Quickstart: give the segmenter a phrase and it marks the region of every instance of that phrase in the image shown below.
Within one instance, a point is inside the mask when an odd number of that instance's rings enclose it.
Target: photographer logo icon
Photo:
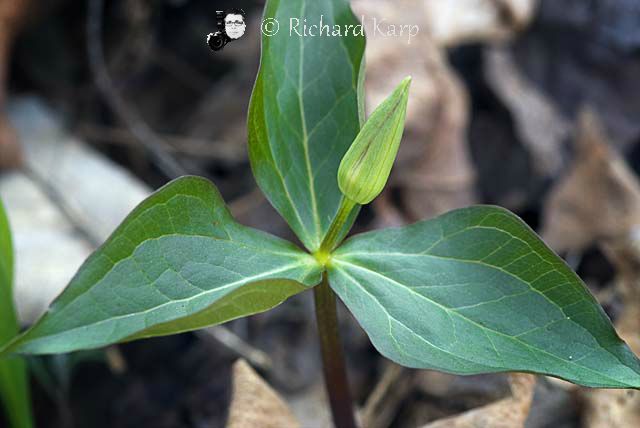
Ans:
[[[246,30],[246,13],[241,9],[233,8],[225,11],[216,11],[216,23],[218,31],[214,33],[209,33],[207,37],[207,45],[214,51],[222,50],[227,43],[237,40],[243,36]]]

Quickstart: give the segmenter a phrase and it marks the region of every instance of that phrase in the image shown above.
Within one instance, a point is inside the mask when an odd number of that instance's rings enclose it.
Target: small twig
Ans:
[[[231,212],[236,219],[241,217],[247,213],[257,208],[258,204],[265,200],[264,193],[256,186],[252,191],[246,194],[235,199],[229,203],[229,208]]]
[[[106,67],[101,39],[102,27],[102,18],[104,6],[104,0],[90,0],[88,5],[87,32],[87,49],[90,66],[97,86],[111,108],[121,121],[125,123],[139,142],[151,155],[158,166],[167,177],[174,178],[186,174],[185,169],[173,158],[167,154],[168,149],[167,144],[158,137],[134,109],[130,108],[116,89]]]
[[[230,73],[218,79],[215,83],[198,102],[198,105],[190,116],[187,123],[187,127],[193,135],[201,136],[209,134],[211,129],[211,125],[207,118],[215,117],[224,122],[237,120],[237,115],[243,113],[247,107],[245,99],[237,95],[239,93],[246,93],[248,97],[250,91],[251,79],[246,76],[246,71],[240,70],[238,72]]]
[[[369,428],[386,428],[390,425],[394,418],[400,405],[413,388],[412,375],[410,370],[392,363],[389,363],[385,368],[381,378],[369,396],[361,413],[362,426]]]
[[[59,211],[62,215],[69,223],[77,234],[83,238],[92,247],[97,248],[102,242],[102,240],[86,220],[80,217],[70,206],[60,189],[45,177],[43,177],[33,168],[28,163],[23,169],[26,176],[34,182]]]
[[[230,144],[208,140],[175,135],[158,134],[167,144],[167,149],[172,153],[214,160],[229,163],[236,163],[245,161],[245,157],[241,150],[229,150]],[[84,138],[103,143],[123,145],[139,145],[139,141],[128,129],[89,124],[85,124],[78,127],[76,131]]]
[[[196,334],[203,339],[214,339],[241,357],[250,362],[252,366],[256,367],[264,371],[269,371],[273,366],[271,358],[264,352],[252,346],[225,327],[219,326],[215,326],[196,331]]]
[[[159,47],[155,47],[153,58],[158,65],[163,68],[169,73],[173,74],[177,78],[186,86],[192,89],[200,92],[211,86],[210,80],[204,75],[181,58],[174,54],[174,53]]]
[[[119,347],[114,345],[106,348],[105,353],[107,364],[111,371],[115,374],[120,375],[124,374],[127,370],[127,363]]]

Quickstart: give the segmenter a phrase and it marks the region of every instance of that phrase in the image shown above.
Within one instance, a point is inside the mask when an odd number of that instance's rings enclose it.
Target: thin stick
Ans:
[[[342,346],[339,335],[335,295],[329,286],[326,271],[323,275],[322,283],[314,288],[314,294],[316,309],[316,315],[323,362],[323,370],[334,423],[337,428],[356,428],[350,390],[348,383]]]
[[[246,157],[244,152],[237,147],[243,147],[230,141],[214,141],[205,139],[188,137],[185,136],[156,133],[157,136],[167,143],[166,148],[168,152],[180,155],[195,156],[201,159],[220,161],[229,164],[237,164],[245,161]],[[83,138],[92,140],[99,143],[103,143],[115,145],[140,145],[139,140],[133,135],[129,129],[91,124],[81,124],[75,131]]]
[[[367,399],[365,405],[360,414],[360,420],[363,426],[370,428],[385,428],[390,426],[401,404],[414,387],[413,379],[416,378],[410,370],[390,362],[386,366],[382,376],[373,390]]]
[[[129,107],[122,97],[116,90],[105,63],[101,39],[102,27],[102,17],[104,5],[104,0],[90,0],[88,7],[87,32],[87,47],[90,66],[97,86],[108,104],[121,121],[123,121],[136,137],[141,145],[150,153],[163,173],[171,179],[186,174],[186,170],[172,157],[167,153],[168,149],[167,144],[157,136],[135,110]]]
[[[214,339],[236,354],[249,362],[253,366],[265,371],[270,371],[273,366],[272,359],[264,352],[252,346],[230,330],[222,326],[214,326],[196,331],[196,333],[199,337],[207,339]]]

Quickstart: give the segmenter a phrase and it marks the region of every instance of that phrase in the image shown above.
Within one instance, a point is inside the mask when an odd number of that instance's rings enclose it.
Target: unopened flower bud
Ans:
[[[411,81],[411,77],[406,77],[386,100],[381,103],[369,117],[340,163],[338,174],[338,184],[343,194],[349,199],[362,205],[367,204],[380,194],[386,183],[397,154],[404,127],[408,97],[408,90]]]

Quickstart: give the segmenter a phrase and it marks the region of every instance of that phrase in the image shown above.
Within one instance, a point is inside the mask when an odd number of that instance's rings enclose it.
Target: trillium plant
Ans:
[[[591,387],[640,388],[640,362],[616,333],[611,322],[579,277],[519,218],[502,207],[472,206],[404,227],[369,232],[345,239],[362,205],[370,203],[384,188],[401,141],[410,86],[408,77],[367,118],[364,111],[364,36],[293,37],[283,31],[262,40],[261,64],[251,99],[248,119],[249,153],[252,170],[260,188],[298,237],[303,247],[235,222],[216,187],[204,178],[185,177],[172,181],[139,205],[83,266],[38,322],[2,348],[0,355],[61,353],[198,329],[268,310],[299,293],[313,291],[327,387],[335,425],[341,428],[355,426],[336,318],[336,295],[345,304],[381,354],[402,366],[437,370],[462,375],[511,371],[541,373]],[[284,22],[301,17],[340,26],[358,24],[346,0],[268,0],[264,17]]]

